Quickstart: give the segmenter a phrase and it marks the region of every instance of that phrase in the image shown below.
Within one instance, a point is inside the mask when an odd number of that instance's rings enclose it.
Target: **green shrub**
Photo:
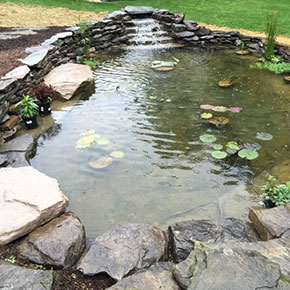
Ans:
[[[265,58],[269,60],[274,56],[275,41],[276,35],[277,22],[277,18],[276,14],[272,12],[268,15],[267,30],[266,28],[267,34],[267,42],[265,50]]]

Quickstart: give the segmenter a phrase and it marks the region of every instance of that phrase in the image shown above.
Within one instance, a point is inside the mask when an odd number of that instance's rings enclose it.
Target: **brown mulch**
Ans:
[[[107,275],[101,274],[91,277],[85,276],[80,272],[73,268],[68,268],[55,270],[57,274],[56,279],[53,286],[53,290],[102,290],[106,289],[115,283],[114,280]],[[0,246],[0,260],[8,259],[12,257],[16,260],[14,264],[25,267],[35,269],[51,269],[48,267],[44,267],[40,265],[34,264],[23,258],[20,254],[18,248],[19,244],[23,241],[23,239],[19,239],[9,244],[4,246]]]
[[[49,38],[53,35],[59,32],[63,32],[65,27],[52,26],[45,30],[35,31],[38,34],[30,35],[24,35],[18,38],[14,39],[4,40],[0,40],[0,76],[5,74],[14,68],[22,64],[18,59],[24,58],[28,55],[25,51],[25,48],[40,45],[44,41]],[[0,27],[0,32],[10,31],[13,29],[9,28]]]

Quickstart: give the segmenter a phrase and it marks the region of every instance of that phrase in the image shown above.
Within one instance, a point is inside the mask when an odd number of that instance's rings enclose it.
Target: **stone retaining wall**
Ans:
[[[126,27],[131,21],[131,16],[124,11],[116,11],[98,21],[92,21],[88,26],[84,35],[79,32],[79,27],[74,27],[68,28],[66,32],[59,33],[42,43],[39,47],[31,48],[31,54],[23,60],[23,66],[18,67],[10,72],[0,79],[0,123],[5,121],[10,104],[15,103],[21,99],[22,95],[28,93],[31,87],[36,85],[42,82],[45,75],[55,67],[68,62],[76,62],[78,59],[78,54],[81,47],[84,42],[83,37],[87,38],[90,44],[89,52],[91,57],[97,56],[97,52],[126,43],[128,39]],[[184,20],[184,14],[177,14],[173,13],[168,10],[157,10],[153,12],[152,17],[160,22],[165,30],[169,31],[172,37],[178,42],[195,46],[222,45],[236,46],[236,40],[242,40],[245,44],[246,48],[253,51],[264,53],[264,39],[256,37],[245,36],[236,31],[230,32],[212,31],[203,26],[199,26],[195,21],[188,20]],[[282,56],[285,61],[290,61],[290,54],[281,46],[276,46],[276,54]]]

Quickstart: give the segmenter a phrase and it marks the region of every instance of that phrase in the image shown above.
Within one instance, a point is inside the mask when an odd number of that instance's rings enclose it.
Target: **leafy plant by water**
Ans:
[[[31,90],[30,95],[35,98],[41,103],[46,103],[52,99],[55,95],[55,91],[51,85],[42,84],[35,87]]]
[[[265,50],[265,57],[267,60],[271,60],[271,59],[274,55],[275,41],[276,37],[277,23],[277,17],[276,13],[273,12],[268,15],[267,30],[266,28],[267,34],[267,42]]]
[[[82,59],[78,60],[79,65],[80,64],[84,64],[89,66],[93,69],[96,69],[99,65],[100,67],[100,62],[94,60],[88,59]]]
[[[17,111],[19,111],[22,117],[25,118],[29,117],[29,118],[33,117],[37,115],[39,111],[39,108],[37,104],[35,99],[34,99],[28,95],[23,95],[23,99],[14,105],[14,109]]]
[[[262,190],[264,191],[263,198],[265,204],[268,201],[272,202],[275,206],[279,205],[286,204],[290,202],[290,181],[286,182],[286,184],[277,184],[277,181],[275,177],[271,176],[269,176],[267,180],[268,181],[266,185],[262,186]]]

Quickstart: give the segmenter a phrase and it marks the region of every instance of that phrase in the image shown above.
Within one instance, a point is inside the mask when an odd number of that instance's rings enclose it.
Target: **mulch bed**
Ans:
[[[114,280],[107,275],[101,274],[91,277],[85,276],[74,268],[65,268],[67,269],[56,270],[56,279],[53,286],[53,290],[102,290],[106,289],[115,283]],[[11,258],[15,258],[15,265],[23,266],[28,268],[39,269],[45,269],[43,266],[34,264],[23,258],[20,254],[18,250],[19,245],[23,239],[19,239],[15,241],[8,244],[4,246],[0,246],[0,260],[3,260]],[[50,269],[48,266],[46,269]]]
[[[18,38],[14,39],[4,40],[0,40],[0,77],[4,75],[11,70],[16,67],[22,64],[18,59],[25,58],[28,54],[24,52],[26,48],[40,45],[41,43],[55,34],[64,31],[65,27],[53,26],[45,30],[35,31],[38,34],[30,35],[24,35]],[[11,28],[0,27],[0,32],[11,31]]]

